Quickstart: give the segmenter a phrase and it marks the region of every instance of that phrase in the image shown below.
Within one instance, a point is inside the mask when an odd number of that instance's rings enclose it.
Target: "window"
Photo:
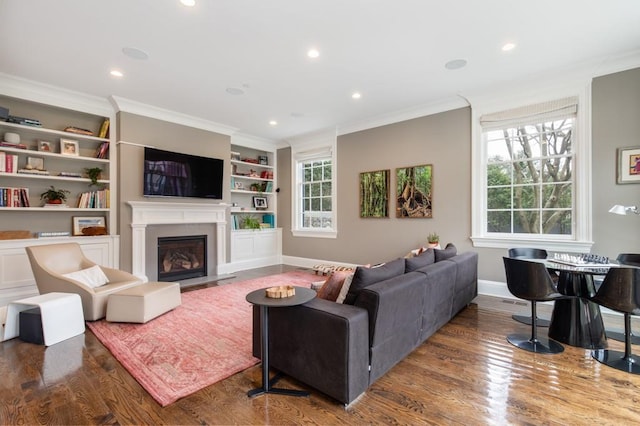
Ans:
[[[474,245],[491,247],[507,247],[515,243],[532,243],[544,241],[546,248],[556,249],[564,243],[587,241],[586,212],[578,208],[588,202],[588,185],[579,186],[579,176],[584,176],[584,170],[578,175],[579,168],[586,169],[588,157],[584,141],[578,140],[586,133],[578,131],[579,120],[586,114],[578,115],[578,97],[571,97],[520,108],[483,115],[479,118],[480,127],[479,174],[476,179],[481,180],[473,186],[478,193],[476,199],[481,202],[482,210],[476,209],[477,218],[474,222]],[[584,153],[581,163],[577,163],[579,153]]]
[[[299,167],[301,167],[300,198],[302,205],[300,210],[301,218],[301,227],[305,229],[332,229],[332,164],[331,159],[320,159],[300,162]]]
[[[335,179],[334,162],[331,150],[327,148],[309,152],[299,153],[293,153],[295,161],[294,162],[295,190],[293,203],[294,207],[293,234],[297,236],[336,237],[334,179]]]

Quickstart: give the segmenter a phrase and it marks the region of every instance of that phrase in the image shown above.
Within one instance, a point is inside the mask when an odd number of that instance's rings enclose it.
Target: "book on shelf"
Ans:
[[[101,159],[105,159],[107,157],[109,145],[109,142],[102,142],[96,150],[95,154],[95,158]]]
[[[17,173],[18,169],[18,155],[11,154],[3,152],[0,152],[0,172],[11,173]]]
[[[85,208],[89,209],[94,208],[110,208],[110,189],[104,189],[102,190],[85,192],[81,194],[78,200],[78,208]]]
[[[22,149],[23,149],[25,150],[29,148],[24,144],[18,143],[12,143],[8,142],[0,141],[0,146],[9,148]]]
[[[110,124],[110,119],[108,118],[106,118],[104,119],[99,131],[98,137],[102,138],[106,138],[108,133]]]
[[[30,207],[29,197],[28,193],[29,189],[27,188],[20,188],[0,187],[0,207]]]
[[[39,175],[43,175],[45,176],[50,174],[49,172],[45,170],[29,169],[21,169],[16,172],[20,174]]]
[[[69,177],[78,178],[82,178],[82,174],[77,172],[69,172],[61,171],[63,172],[59,172],[58,176],[63,177]]]
[[[64,209],[70,207],[66,204],[53,204],[45,203],[43,207],[45,208],[52,209]]]

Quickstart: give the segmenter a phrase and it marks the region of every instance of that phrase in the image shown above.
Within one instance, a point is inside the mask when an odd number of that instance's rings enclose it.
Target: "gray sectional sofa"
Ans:
[[[431,250],[411,259],[397,259],[377,268],[357,268],[344,305],[317,298],[303,305],[269,310],[269,356],[270,366],[346,404],[351,403],[379,378],[444,325],[477,296],[477,252],[455,253],[455,247],[450,245],[444,250]],[[260,358],[260,319],[258,307],[254,307],[254,327],[253,354]]]

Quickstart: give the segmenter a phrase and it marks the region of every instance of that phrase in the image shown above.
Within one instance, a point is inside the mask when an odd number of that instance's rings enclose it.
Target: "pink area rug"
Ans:
[[[145,324],[108,323],[104,320],[86,323],[92,331],[114,356],[160,405],[165,406],[181,398],[257,364],[259,360],[252,356],[252,305],[245,300],[246,295],[254,290],[279,285],[291,285],[306,286],[319,278],[315,275],[300,270],[281,274],[182,293],[182,306]]]

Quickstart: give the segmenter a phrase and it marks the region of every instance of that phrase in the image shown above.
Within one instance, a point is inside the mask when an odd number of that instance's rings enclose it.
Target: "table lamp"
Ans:
[[[629,212],[633,213],[637,215],[640,215],[640,211],[638,210],[637,206],[630,206],[614,205],[609,211],[609,213],[612,213],[621,215],[625,215]]]

